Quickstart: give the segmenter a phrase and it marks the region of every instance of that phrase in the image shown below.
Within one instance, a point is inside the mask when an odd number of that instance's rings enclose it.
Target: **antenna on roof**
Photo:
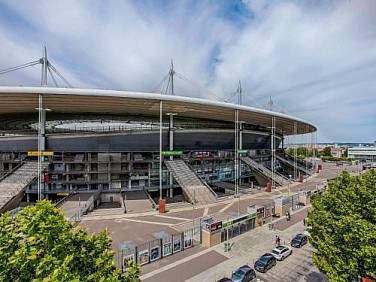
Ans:
[[[239,80],[237,91],[236,91],[238,95],[238,104],[241,105],[242,105],[242,89],[241,80]]]
[[[273,103],[271,95],[269,101],[267,105],[268,105],[270,111],[274,110],[273,109]]]
[[[42,69],[41,82],[41,86],[47,86],[48,80],[47,70],[48,68],[47,50],[45,44],[43,50],[43,55],[41,59]]]
[[[47,49],[45,45],[44,44],[43,51],[43,55],[40,59],[33,61],[17,66],[9,68],[2,70],[0,70],[0,75],[4,74],[25,68],[37,65],[37,64],[41,64],[42,66],[41,81],[41,86],[47,86],[48,84],[48,75],[49,73],[51,77],[56,87],[57,86],[58,86],[57,82],[54,76],[54,72],[68,87],[72,87],[72,85],[65,79],[63,75],[58,72],[58,71],[52,64],[48,59],[47,54]]]
[[[169,79],[171,83],[171,95],[174,95],[174,75],[175,73],[174,68],[173,61],[171,58],[171,65],[169,73]]]

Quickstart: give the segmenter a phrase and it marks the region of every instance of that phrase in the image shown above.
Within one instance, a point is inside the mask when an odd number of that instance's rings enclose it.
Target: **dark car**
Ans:
[[[226,278],[223,278],[217,281],[218,282],[231,282],[233,281],[229,278],[225,277]]]
[[[254,281],[256,277],[256,274],[254,270],[248,265],[244,265],[240,267],[232,274],[231,280],[235,282],[245,282]]]
[[[291,241],[291,246],[297,248],[299,248],[305,245],[308,241],[308,237],[306,235],[302,234],[297,234]]]
[[[257,271],[265,273],[267,271],[271,268],[276,265],[276,259],[272,254],[268,253],[267,253],[263,255],[256,261],[254,266]]]

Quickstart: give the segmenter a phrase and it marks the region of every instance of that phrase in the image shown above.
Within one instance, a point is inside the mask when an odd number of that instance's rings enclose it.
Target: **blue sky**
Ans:
[[[199,88],[182,80],[176,80],[176,94],[213,99],[226,99],[235,89],[240,78],[245,92],[244,104],[259,107],[265,106],[271,95],[274,102],[274,108],[310,121],[319,128],[318,141],[371,142],[376,138],[376,0],[313,1],[309,0],[180,1],[40,1],[2,0],[0,4],[0,69],[31,61],[41,56],[43,43],[47,45],[50,59],[75,87],[153,91],[167,72],[172,58],[177,71],[203,87]],[[0,76],[0,85],[38,85],[40,81],[40,67],[35,67],[28,70]]]

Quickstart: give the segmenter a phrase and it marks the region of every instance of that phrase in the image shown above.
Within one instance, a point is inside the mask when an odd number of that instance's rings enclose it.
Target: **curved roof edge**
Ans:
[[[317,127],[305,120],[286,114],[248,106],[234,104],[226,102],[213,101],[208,99],[174,95],[166,95],[158,93],[114,90],[94,89],[69,88],[51,87],[35,87],[13,86],[0,86],[0,94],[21,94],[25,93],[32,94],[42,94],[65,95],[78,95],[87,96],[110,97],[124,98],[153,100],[194,104],[197,104],[222,108],[236,110],[236,109],[247,112],[252,112],[289,120],[303,124],[311,128],[305,133],[309,133],[317,131]]]

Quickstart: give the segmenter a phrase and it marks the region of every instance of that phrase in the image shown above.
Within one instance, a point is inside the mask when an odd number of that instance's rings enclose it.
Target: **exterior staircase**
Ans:
[[[256,171],[260,173],[269,179],[272,179],[272,172],[271,170],[260,163],[257,162],[249,157],[240,157],[241,161],[242,161],[250,167]],[[278,184],[282,186],[288,184],[288,179],[276,172],[274,172],[274,181]]]
[[[23,194],[24,190],[38,175],[38,162],[25,162],[18,167],[0,180],[0,213],[1,213],[16,207],[22,199]],[[48,166],[48,162],[42,162],[42,171]]]
[[[124,208],[98,208],[100,209],[96,209],[84,216],[86,218],[98,217],[103,216],[123,215],[125,214]]]
[[[216,201],[216,195],[214,191],[203,181],[199,178],[189,166],[182,160],[171,160],[169,161],[165,161],[166,166],[180,186],[188,199],[188,201],[192,203],[203,204],[207,204],[212,203]]]
[[[276,155],[275,154],[277,160],[278,159],[280,161],[293,167],[295,166],[293,161],[289,159],[287,159],[277,154]],[[296,168],[301,171],[305,173],[306,175],[310,175],[311,174],[310,171],[301,165],[300,166],[297,162],[296,164]]]

